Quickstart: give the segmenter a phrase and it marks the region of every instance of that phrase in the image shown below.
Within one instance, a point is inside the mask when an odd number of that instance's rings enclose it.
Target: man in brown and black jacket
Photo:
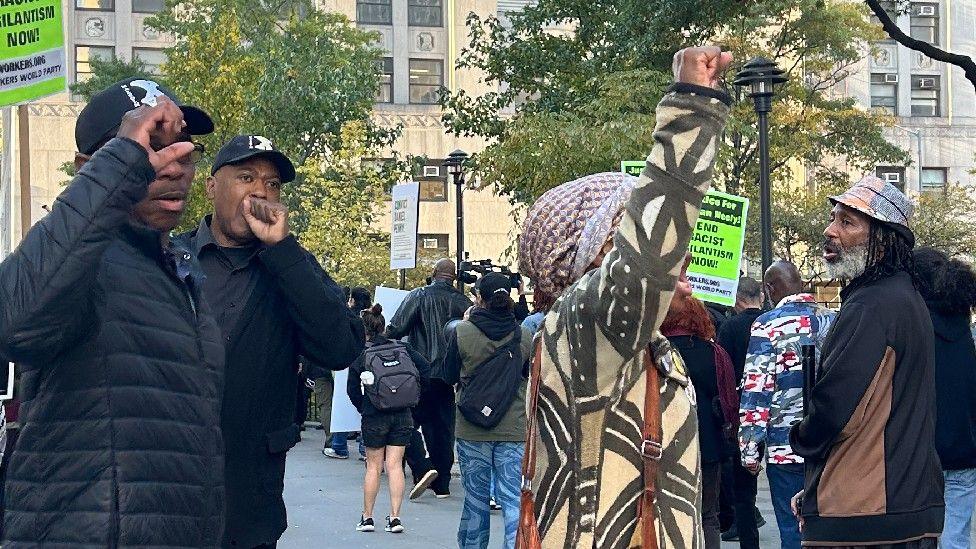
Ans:
[[[869,175],[841,196],[834,197],[831,222],[825,232],[824,256],[831,277],[851,281],[842,293],[843,305],[822,349],[818,380],[813,388],[805,418],[791,430],[791,447],[806,460],[806,488],[793,502],[799,509],[805,547],[864,547],[935,548],[943,523],[943,481],[934,444],[935,420],[934,346],[930,316],[914,285],[913,235],[907,224],[912,212],[912,203],[891,184]]]

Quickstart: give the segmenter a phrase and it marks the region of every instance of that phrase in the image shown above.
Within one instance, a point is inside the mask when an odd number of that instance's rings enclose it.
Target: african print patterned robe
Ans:
[[[662,373],[661,396],[664,451],[659,469],[656,517],[660,548],[697,549],[703,547],[700,519],[700,476],[694,394],[681,362],[657,331],[667,311],[704,195],[710,184],[720,134],[728,114],[728,96],[714,90],[678,84],[658,104],[653,147],[642,176],[625,207],[625,214],[615,237],[615,246],[600,269],[587,273],[558,300],[544,321],[542,379],[537,417],[539,439],[536,502],[543,547],[617,549],[640,546],[637,512],[643,486],[641,448],[645,383],[640,351],[651,345]]]

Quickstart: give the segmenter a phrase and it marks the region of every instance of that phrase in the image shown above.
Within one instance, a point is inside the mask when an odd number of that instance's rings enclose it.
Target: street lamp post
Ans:
[[[771,112],[775,86],[786,82],[787,78],[784,71],[778,68],[775,62],[765,58],[759,57],[750,60],[737,75],[734,84],[738,86],[750,86],[749,95],[753,100],[759,123],[759,143],[760,161],[759,180],[760,192],[762,268],[764,274],[772,262],[772,234],[770,174],[768,114]]]
[[[443,163],[452,177],[456,190],[456,218],[457,228],[456,245],[457,255],[456,259],[457,263],[457,282],[459,289],[462,285],[460,275],[461,263],[463,259],[464,245],[463,218],[463,200],[462,198],[464,181],[464,164],[470,155],[459,149],[449,154],[447,160]]]
[[[922,170],[922,138],[920,130],[914,130],[895,124],[892,126],[901,130],[912,136],[916,139],[917,151],[916,149],[917,159],[917,165],[918,189],[920,193],[923,189]]]

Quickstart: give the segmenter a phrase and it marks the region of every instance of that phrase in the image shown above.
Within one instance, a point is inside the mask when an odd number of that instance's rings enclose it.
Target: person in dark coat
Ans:
[[[224,513],[223,458],[219,423],[224,361],[219,329],[199,291],[203,275],[192,256],[169,242],[168,235],[182,216],[200,150],[191,137],[212,132],[214,124],[202,110],[180,104],[169,90],[150,80],[133,78],[114,84],[95,95],[82,111],[76,124],[76,174],[47,215],[28,232],[19,247],[0,264],[0,355],[17,362],[22,370],[21,434],[7,468],[3,548],[48,547],[71,548],[116,547],[216,547],[220,544]]]
[[[739,282],[734,310],[736,314],[723,322],[718,334],[718,343],[726,350],[732,361],[737,386],[741,387],[748,347],[754,322],[761,315],[764,298],[761,284],[751,277],[742,277]],[[731,528],[722,537],[723,541],[739,541],[741,549],[759,549],[759,527],[765,523],[756,506],[758,487],[757,477],[742,466],[738,459],[731,459],[722,466],[732,482],[732,490],[734,497],[735,521]]]
[[[919,292],[925,301],[933,324],[935,339],[936,422],[935,442],[944,475],[946,508],[941,546],[947,549],[969,549],[973,511],[976,506],[976,350],[970,330],[970,318],[976,307],[976,274],[969,265],[960,260],[948,258],[943,252],[930,248],[922,248],[915,251],[916,270],[919,276]]]
[[[721,463],[730,456],[732,426],[736,424],[737,414],[735,382],[729,357],[724,349],[715,343],[715,330],[709,310],[698,300],[679,290],[674,295],[667,315],[660,329],[661,333],[666,336],[675,350],[679,352],[688,370],[696,395],[700,453],[702,468],[702,524],[704,531],[705,549],[719,549],[721,545],[719,520],[721,480]]]
[[[411,499],[419,497],[426,488],[427,482],[438,498],[447,498],[450,494],[451,470],[454,464],[455,428],[455,392],[453,386],[446,382],[442,366],[446,350],[445,326],[451,319],[460,319],[473,302],[451,284],[456,279],[456,264],[448,259],[441,259],[435,265],[432,284],[410,291],[390,321],[387,330],[387,335],[391,340],[404,338],[431,363],[431,382],[424,392],[415,414],[422,430],[430,462],[437,472],[437,476],[422,468],[425,464],[419,459],[418,436],[414,438],[407,452],[415,485],[410,495]]]
[[[280,203],[281,185],[295,179],[295,169],[286,155],[274,149],[271,140],[257,135],[235,136],[217,153],[206,190],[215,212],[201,220],[197,229],[178,238],[197,256],[206,276],[202,292],[214,310],[225,343],[227,371],[221,423],[226,449],[227,514],[223,542],[225,547],[249,548],[273,546],[287,526],[285,505],[282,497],[286,452],[300,440],[299,428],[294,421],[299,355],[303,356],[311,378],[316,368],[343,369],[363,351],[363,324],[348,311],[342,290],[288,231],[288,209]]]

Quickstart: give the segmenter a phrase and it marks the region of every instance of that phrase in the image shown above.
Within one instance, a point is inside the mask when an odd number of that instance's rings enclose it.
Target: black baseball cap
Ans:
[[[480,297],[484,300],[490,299],[495,293],[505,293],[507,296],[513,288],[510,277],[501,273],[493,272],[489,272],[480,277],[475,285],[475,289]]]
[[[182,109],[186,126],[186,131],[192,135],[205,135],[214,131],[214,125],[208,114],[199,108],[183,104],[169,88],[148,78],[134,77],[116,83],[101,91],[91,98],[80,114],[75,127],[76,144],[79,152],[89,155],[94,154],[100,144],[116,134],[123,118],[126,113],[144,104],[154,106],[158,96],[165,95]]]
[[[283,183],[291,182],[296,178],[296,172],[294,166],[285,154],[275,149],[270,139],[259,135],[240,135],[233,138],[220,149],[216,156],[212,170],[212,175],[216,173],[219,169],[227,165],[233,165],[255,157],[263,157],[275,164]]]

